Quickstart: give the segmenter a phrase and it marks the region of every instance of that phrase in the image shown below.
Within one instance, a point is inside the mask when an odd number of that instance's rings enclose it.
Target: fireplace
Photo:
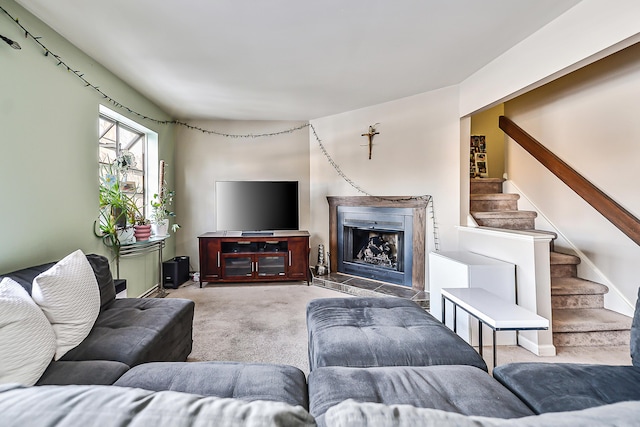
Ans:
[[[427,200],[397,196],[380,198],[369,196],[328,196],[329,208],[329,254],[331,270],[399,285],[406,286],[418,291],[424,291],[425,287],[426,217]]]
[[[354,207],[338,206],[338,260],[337,271],[345,273],[411,287],[412,283],[412,233],[413,214],[412,209],[402,208],[368,207]]]

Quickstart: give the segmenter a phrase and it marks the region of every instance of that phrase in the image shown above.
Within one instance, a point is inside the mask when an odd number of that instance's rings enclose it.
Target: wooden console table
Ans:
[[[208,232],[199,237],[200,288],[204,282],[218,283],[237,282],[296,281],[310,281],[309,273],[309,231],[275,231],[269,234],[258,233],[222,232]]]
[[[454,309],[453,324],[453,331],[457,333],[456,310],[459,307],[478,320],[479,348],[479,354],[483,356],[482,324],[489,326],[493,331],[493,367],[496,367],[496,331],[543,330],[549,329],[549,320],[542,317],[513,303],[507,301],[492,293],[480,288],[442,288],[441,292],[442,298],[442,322],[446,324],[446,310],[445,301],[449,300],[453,305]]]

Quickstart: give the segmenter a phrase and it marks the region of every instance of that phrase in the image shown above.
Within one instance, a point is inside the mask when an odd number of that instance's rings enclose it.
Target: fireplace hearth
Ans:
[[[350,197],[329,197],[328,199],[330,207],[330,265],[335,266],[334,271],[392,284],[410,287],[417,291],[423,291],[425,286],[426,201],[399,197],[397,201],[387,197],[383,199],[368,196]]]

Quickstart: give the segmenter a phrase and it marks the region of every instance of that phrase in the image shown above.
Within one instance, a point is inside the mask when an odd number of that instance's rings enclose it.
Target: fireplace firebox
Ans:
[[[338,222],[338,263],[337,270],[344,273],[411,287],[412,283],[412,274],[413,208],[366,207],[338,206],[337,210]]]

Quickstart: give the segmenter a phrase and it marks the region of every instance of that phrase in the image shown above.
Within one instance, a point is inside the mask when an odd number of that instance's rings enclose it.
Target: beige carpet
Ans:
[[[177,290],[168,289],[168,297],[191,299],[196,303],[194,325],[194,346],[188,361],[235,361],[285,364],[295,366],[308,374],[307,335],[305,313],[306,305],[311,299],[331,297],[351,297],[346,294],[324,288],[295,283],[236,285],[208,285],[201,289],[194,282],[188,282]],[[557,349],[557,357],[539,357],[521,347],[515,346],[498,346],[497,365],[513,362],[559,362],[631,365],[629,345],[617,347],[563,347]],[[484,357],[489,365],[492,359],[491,347],[484,347]]]
[[[307,333],[305,312],[307,303],[314,298],[341,297],[349,297],[347,295],[327,289],[314,286],[308,286],[297,282],[269,284],[208,285],[201,289],[195,282],[188,282],[176,290],[168,289],[168,297],[192,299],[195,303],[194,338],[193,350],[187,361],[232,361],[274,363],[296,366],[304,372],[308,373]]]

